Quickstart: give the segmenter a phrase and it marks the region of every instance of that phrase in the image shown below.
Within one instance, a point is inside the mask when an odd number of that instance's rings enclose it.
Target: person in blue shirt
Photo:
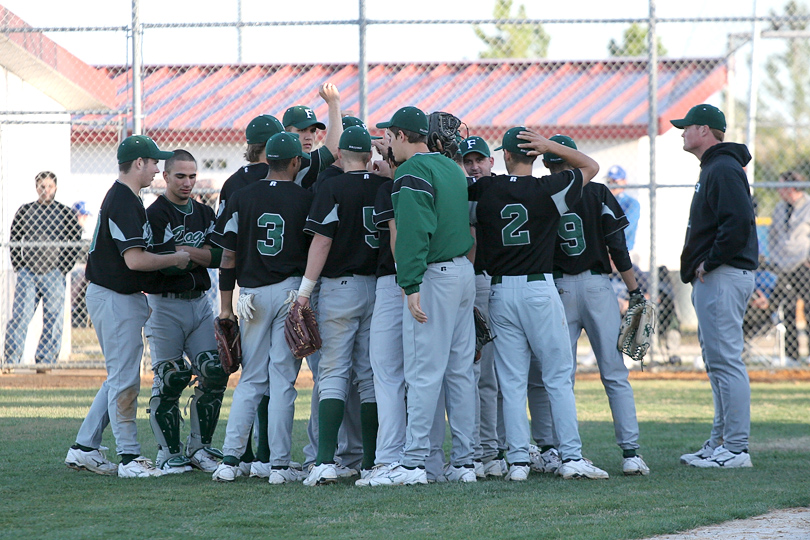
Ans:
[[[623,186],[627,183],[626,172],[620,165],[614,165],[608,169],[607,177],[611,192],[617,200],[630,224],[624,229],[628,252],[634,249],[636,233],[640,216],[640,204],[637,199],[626,193]]]

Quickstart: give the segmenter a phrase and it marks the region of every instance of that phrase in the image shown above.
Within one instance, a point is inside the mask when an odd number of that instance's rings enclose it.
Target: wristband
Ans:
[[[233,291],[235,287],[236,283],[236,272],[235,268],[220,268],[219,277],[220,277],[219,288],[220,291]]]
[[[640,287],[637,287],[637,288],[631,291],[628,291],[629,295],[632,296],[637,294],[641,294]]]
[[[302,297],[309,298],[317,282],[313,280],[303,277],[297,294]]]
[[[211,259],[210,263],[208,267],[211,268],[219,268],[221,261],[223,252],[223,248],[210,248]]]

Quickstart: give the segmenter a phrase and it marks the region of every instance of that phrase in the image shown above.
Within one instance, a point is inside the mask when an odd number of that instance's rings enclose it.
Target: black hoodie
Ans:
[[[709,272],[724,264],[741,269],[754,270],[758,264],[758,249],[754,211],[747,178],[743,168],[752,159],[746,145],[734,143],[720,143],[709,148],[703,155],[701,161],[701,171],[692,201],[684,246],[681,256],[681,281],[689,284],[695,277],[695,272],[700,263],[704,262],[704,271]]]

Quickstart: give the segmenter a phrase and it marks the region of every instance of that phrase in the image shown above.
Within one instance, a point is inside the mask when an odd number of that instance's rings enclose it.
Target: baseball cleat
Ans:
[[[94,450],[87,452],[74,448],[70,448],[64,461],[66,466],[79,471],[84,470],[90,471],[102,475],[117,475],[118,466],[106,459],[106,456],[101,449]]]
[[[224,463],[220,463],[212,475],[212,480],[220,482],[233,482],[238,477],[243,475],[240,467],[229,465]]]
[[[162,476],[165,473],[155,467],[151,460],[143,456],[139,456],[139,457],[125,465],[122,462],[118,467],[118,476],[121,478],[142,478]]]
[[[714,449],[710,444],[711,443],[707,440],[704,444],[701,449],[693,453],[688,453],[680,456],[680,463],[685,465],[689,465],[693,462],[699,460],[710,458],[712,456]]]
[[[192,471],[193,468],[189,459],[184,456],[176,456],[165,461],[159,468],[164,474],[179,474]]]
[[[271,469],[270,463],[264,463],[259,461],[255,461],[250,464],[250,469],[249,476],[252,478],[269,478]]]
[[[206,472],[214,472],[217,468],[220,462],[211,455],[206,448],[201,448],[195,452],[192,456],[189,457],[190,463],[193,467],[197,468]]]
[[[531,469],[536,472],[543,473],[556,473],[561,464],[561,460],[557,448],[551,448],[542,453],[536,445],[530,445],[529,450],[529,454],[531,465]]]
[[[405,485],[428,484],[425,469],[420,467],[416,467],[412,469],[407,468],[397,463],[392,463],[388,471],[369,479],[367,485],[372,486],[395,485]],[[474,472],[471,473],[474,479]]]
[[[356,486],[369,486],[371,479],[381,475],[386,474],[391,471],[389,465],[380,464],[376,464],[372,469],[368,470],[361,470],[361,478],[354,482]]]
[[[691,466],[701,468],[749,468],[753,466],[750,456],[747,450],[737,453],[731,452],[722,445],[715,448],[710,458],[696,460],[690,463]]]
[[[474,473],[475,471],[476,478],[484,479],[486,476],[484,469],[484,465],[482,461],[478,460],[475,460],[473,464],[474,466]]]
[[[513,481],[524,481],[528,479],[530,468],[529,464],[512,464],[509,468],[508,472],[506,475],[506,480]]]
[[[508,473],[509,469],[504,459],[495,459],[483,464],[484,477],[501,477]]]
[[[311,468],[309,474],[303,482],[307,486],[311,486],[333,484],[337,482],[338,477],[335,464],[333,463],[323,463],[325,464],[316,465]]]
[[[337,464],[335,464],[335,470],[338,478],[350,478],[359,475],[358,471],[356,469],[347,467]]]
[[[622,466],[623,474],[626,476],[630,476],[639,475],[646,476],[650,474],[650,469],[644,461],[641,455],[626,458],[624,458]]]
[[[608,473],[600,469],[585,459],[581,458],[582,459],[563,462],[556,474],[566,479],[582,478],[597,479],[609,479]]]
[[[299,482],[304,480],[307,476],[302,470],[289,467],[284,468],[271,468],[268,477],[268,481],[270,484],[277,485],[292,482]]]
[[[250,462],[240,461],[239,465],[237,467],[239,470],[239,476],[246,476],[246,477],[250,475],[252,466],[252,462]]]
[[[473,466],[465,466],[457,467],[448,464],[448,465],[445,469],[444,476],[449,482],[472,483],[477,481]]]

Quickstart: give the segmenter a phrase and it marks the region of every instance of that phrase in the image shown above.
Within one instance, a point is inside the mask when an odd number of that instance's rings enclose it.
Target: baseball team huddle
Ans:
[[[119,176],[102,203],[87,263],[87,307],[103,352],[108,373],[64,461],[69,468],[122,477],[152,477],[201,469],[222,483],[244,476],[267,478],[270,484],[322,485],[359,475],[356,486],[470,482],[491,476],[523,482],[532,471],[570,478],[607,479],[609,475],[583,456],[574,393],[577,339],[586,330],[609,402],[624,476],[651,473],[640,453],[634,396],[622,354],[616,347],[622,316],[609,276],[613,265],[629,290],[631,308],[645,302],[633,271],[624,233],[629,221],[606,185],[592,182],[600,167],[566,135],[543,136],[519,125],[506,131],[500,147],[508,174],[493,176],[494,157],[484,138],[437,135],[430,115],[415,107],[402,107],[378,126],[385,136],[372,137],[361,119],[341,114],[338,88],[327,82],[318,91],[328,107],[328,124],[321,123],[307,105],[291,106],[281,118],[259,115],[246,127],[246,161],[222,186],[217,213],[192,197],[197,174],[196,160],[187,150],[161,151],[149,136],[129,136],[118,147]],[[752,208],[747,188],[738,182],[747,151],[743,145],[709,140],[726,129],[722,111],[702,104],[672,124],[684,130],[684,148],[701,159],[701,176],[692,205],[682,268],[683,281],[693,283],[701,343],[714,394],[716,412],[711,436],[699,451],[681,456],[682,463],[698,467],[748,467],[749,393],[747,375],[736,366],[742,347],[742,315],[753,286],[748,208]],[[306,358],[314,383],[303,464],[291,460],[297,377],[302,364],[285,340],[285,321],[293,307],[314,309],[323,346]],[[220,320],[238,321],[242,359],[221,451],[211,446],[230,372],[222,365],[214,333],[215,318],[205,293],[212,287],[208,268],[219,268]],[[155,462],[143,456],[135,428],[144,334],[148,338],[154,378],[148,413],[158,448]],[[145,210],[138,193],[151,183],[162,159],[167,191]],[[493,339],[477,352],[474,307],[489,324]],[[189,435],[181,441],[180,397],[191,384]],[[121,463],[107,460],[101,434],[109,423]],[[453,440],[448,461],[443,450],[447,420]],[[550,174],[532,176],[538,155]],[[319,131],[326,131],[322,146],[315,148]]]

